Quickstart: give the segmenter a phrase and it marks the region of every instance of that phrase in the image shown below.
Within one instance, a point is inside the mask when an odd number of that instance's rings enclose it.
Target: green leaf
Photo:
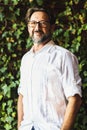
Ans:
[[[0,92],[0,102],[2,100],[3,96]]]
[[[36,0],[38,4],[38,5],[42,5],[43,4],[43,0]]]

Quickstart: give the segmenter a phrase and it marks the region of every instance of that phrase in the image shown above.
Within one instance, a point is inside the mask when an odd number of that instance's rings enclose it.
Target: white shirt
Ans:
[[[36,130],[60,130],[61,126],[63,122],[65,112],[67,103],[67,100],[69,96],[73,96],[78,93],[81,97],[81,78],[79,77],[78,70],[78,63],[77,59],[72,53],[65,49],[56,45],[55,45],[53,41],[50,41],[42,48],[37,52],[35,53],[33,52],[33,48],[23,56],[21,64],[21,69],[20,85],[18,90],[23,96],[23,105],[24,115],[23,120],[21,123],[20,130],[31,130],[31,127],[34,126]]]

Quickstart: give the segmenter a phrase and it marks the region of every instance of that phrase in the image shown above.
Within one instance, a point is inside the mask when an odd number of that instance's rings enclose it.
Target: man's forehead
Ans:
[[[44,19],[49,20],[49,17],[47,13],[42,11],[38,11],[34,12],[31,16],[30,19]]]

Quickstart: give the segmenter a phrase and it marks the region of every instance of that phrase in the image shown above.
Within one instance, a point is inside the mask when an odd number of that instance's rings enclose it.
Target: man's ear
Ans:
[[[54,32],[56,28],[56,25],[54,24],[52,25],[51,26],[51,32]]]

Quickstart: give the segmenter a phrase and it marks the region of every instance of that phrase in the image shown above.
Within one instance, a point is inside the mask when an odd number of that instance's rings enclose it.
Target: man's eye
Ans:
[[[30,24],[36,24],[36,22],[30,22]]]
[[[41,24],[46,24],[46,22],[41,22]]]

